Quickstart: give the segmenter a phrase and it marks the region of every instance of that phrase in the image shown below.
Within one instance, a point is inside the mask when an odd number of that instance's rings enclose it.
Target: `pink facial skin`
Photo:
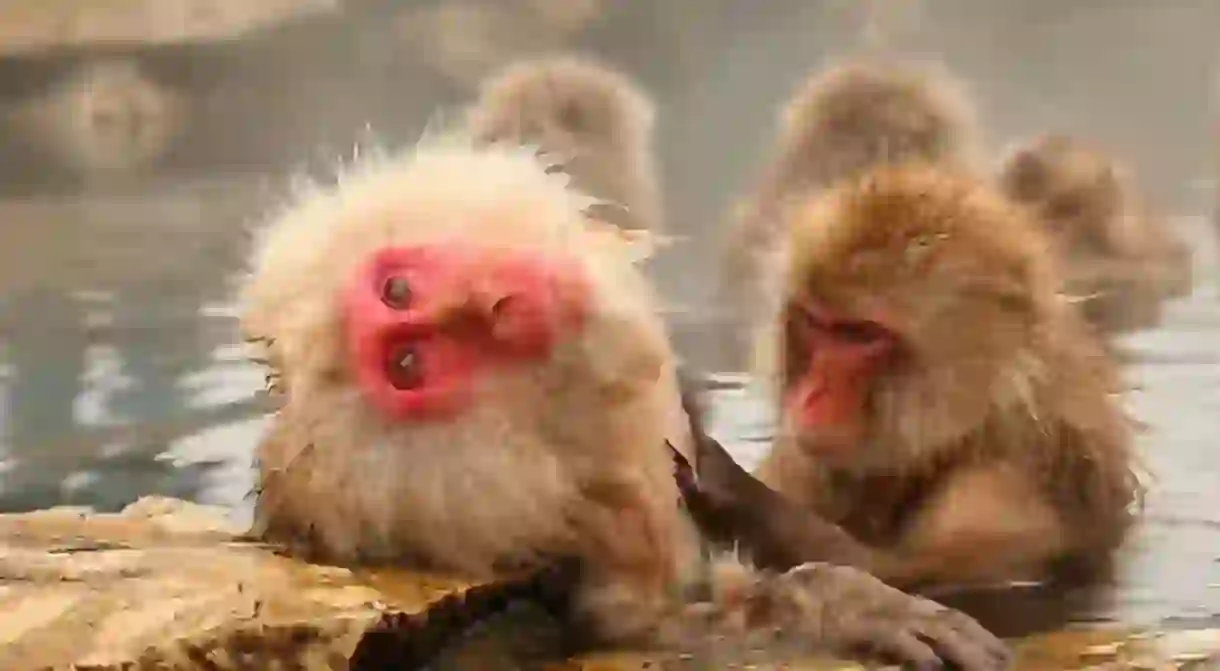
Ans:
[[[521,250],[504,250],[454,242],[437,244],[382,248],[370,256],[342,297],[349,359],[357,384],[369,402],[393,421],[417,421],[450,419],[468,406],[477,378],[497,367],[544,361],[562,339],[579,333],[587,316],[589,288],[581,267],[576,262]]]
[[[800,312],[802,320],[796,324],[808,354],[807,369],[791,390],[788,397],[789,414],[797,418],[799,427],[824,429],[839,433],[860,425],[868,391],[875,375],[881,366],[897,348],[898,340],[891,330],[877,322],[842,318],[814,302],[810,301],[802,305]]]

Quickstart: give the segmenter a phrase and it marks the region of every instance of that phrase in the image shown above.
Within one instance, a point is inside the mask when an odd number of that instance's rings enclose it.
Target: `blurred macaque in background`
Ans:
[[[524,60],[508,66],[482,81],[477,99],[468,112],[468,122],[475,137],[481,141],[533,145],[574,179],[577,188],[605,202],[597,204],[591,211],[598,219],[627,229],[660,230],[662,223],[660,184],[654,145],[655,105],[647,92],[625,74],[586,57],[558,56],[539,60]]]
[[[999,179],[1005,194],[1032,209],[1051,235],[1065,272],[1065,289],[1072,299],[1080,301],[1087,320],[1104,333],[1119,333],[1153,327],[1159,323],[1164,300],[1189,294],[1192,287],[1192,254],[1188,246],[1178,239],[1166,220],[1151,213],[1140,197],[1131,171],[1107,153],[1083,140],[1063,134],[1046,134],[1023,143],[1005,158]]]
[[[182,94],[150,78],[134,59],[115,58],[88,61],[66,74],[43,94],[24,101],[10,113],[16,129],[34,149],[46,152],[85,177],[129,174],[148,168],[169,150],[172,142],[186,125],[190,105]]]

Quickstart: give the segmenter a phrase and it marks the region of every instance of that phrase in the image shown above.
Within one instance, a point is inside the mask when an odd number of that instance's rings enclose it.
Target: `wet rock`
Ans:
[[[542,629],[529,630],[539,614],[516,605],[536,600],[528,593],[542,584],[528,579],[500,588],[475,587],[456,579],[408,571],[358,571],[308,564],[277,554],[275,549],[242,538],[223,510],[160,497],[145,497],[116,514],[96,514],[76,506],[0,516],[0,668],[15,671],[30,669],[343,669],[370,629],[404,633],[384,655],[386,666],[364,663],[363,669],[389,668],[438,633],[436,622],[466,626],[472,613],[495,616],[454,636],[433,647],[448,669],[537,668],[537,663],[505,661],[527,649],[553,655],[558,648]],[[1016,642],[1019,669],[1199,669],[1220,665],[1220,629],[1138,634],[1123,630],[1064,631]],[[706,651],[655,653],[611,652],[574,659],[546,667],[566,671],[614,671],[700,669],[804,670],[861,668],[858,664],[828,660],[777,659],[779,653],[763,649],[728,659]]]

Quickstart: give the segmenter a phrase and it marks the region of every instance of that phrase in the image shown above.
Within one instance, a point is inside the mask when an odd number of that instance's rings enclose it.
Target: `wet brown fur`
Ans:
[[[816,435],[795,435],[787,417],[773,449],[758,474],[770,486],[839,524],[875,550],[873,571],[897,584],[958,583],[1042,578],[1065,564],[1101,565],[1124,536],[1140,491],[1133,469],[1133,426],[1113,394],[1120,387],[1114,365],[1071,304],[1059,295],[1060,282],[1045,234],[1029,214],[976,177],[942,167],[915,165],[885,167],[794,204],[785,217],[791,256],[786,275],[785,297],[815,296],[846,315],[881,312],[890,316],[901,341],[901,357],[876,377],[867,402],[864,439],[853,447],[849,467],[830,468],[815,457]],[[775,365],[768,373],[786,391],[805,365],[801,342],[788,336],[780,313],[765,353]]]
[[[1189,293],[1193,284],[1190,249],[1174,236],[1166,222],[1150,214],[1138,198],[1132,175],[1112,157],[1083,141],[1066,135],[1048,134],[1035,138],[1019,147],[1005,160],[1000,177],[1001,188],[1012,198],[1031,207],[1050,230],[1064,264],[1068,292],[1080,298],[1086,318],[1104,332],[1115,333],[1154,326],[1159,320],[1163,300]]]
[[[483,81],[468,119],[477,139],[535,145],[562,161],[578,188],[608,203],[596,205],[590,212],[602,219],[628,229],[660,230],[662,223],[662,203],[654,146],[655,104],[645,90],[623,73],[585,57],[564,56],[514,63]]]
[[[774,267],[776,255],[782,254],[783,233],[778,217],[786,201],[808,191],[823,189],[877,165],[917,160],[974,167],[980,164],[982,153],[976,114],[965,86],[946,69],[938,65],[901,63],[888,60],[863,59],[844,63],[813,73],[781,111],[773,159],[751,194],[736,207],[726,241],[726,268],[723,279],[726,300],[741,307],[759,303],[759,299],[773,293],[766,268]]]
[[[915,639],[915,631],[948,644],[941,652],[972,669],[986,669],[1005,655],[999,643],[965,616],[894,590],[863,572],[820,564],[805,565],[779,575],[753,571],[731,560],[720,561],[710,603],[688,604],[677,598],[700,554],[691,526],[681,517],[668,440],[685,430],[671,351],[651,293],[620,230],[586,219],[587,199],[568,187],[566,175],[548,173],[530,149],[501,147],[477,149],[467,134],[428,140],[413,151],[351,171],[336,189],[308,193],[273,222],[256,252],[253,273],[244,288],[243,329],[270,350],[263,358],[276,364],[279,410],[258,452],[260,483],[253,532],[309,558],[343,565],[393,562],[492,580],[559,557],[577,557],[584,564],[576,608],[591,617],[596,632],[609,641],[700,646],[740,634],[746,641],[773,640],[776,627],[807,645],[833,649],[866,644],[920,659],[934,653]],[[391,423],[365,405],[344,363],[339,291],[362,259],[384,245],[468,240],[579,258],[591,286],[590,316],[577,337],[562,343],[547,361],[529,367],[503,369],[483,383],[459,422]]]

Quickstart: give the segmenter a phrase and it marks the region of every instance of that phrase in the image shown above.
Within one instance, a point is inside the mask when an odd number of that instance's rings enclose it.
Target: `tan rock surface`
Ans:
[[[263,547],[234,539],[238,530],[227,523],[220,511],[169,499],[143,498],[117,515],[97,515],[65,507],[21,515],[0,515],[0,668],[8,670],[54,668],[138,669],[169,668],[252,668],[276,668],[275,664],[307,669],[342,669],[368,623],[386,606],[414,612],[441,595],[462,587],[462,583],[413,575],[403,581],[387,574],[368,580],[342,569],[304,564],[277,555]]]
[[[258,544],[242,540],[222,510],[159,497],[145,497],[117,514],[95,514],[86,509],[64,507],[22,514],[0,515],[0,670],[45,669],[146,670],[159,669],[263,669],[342,670],[366,627],[385,609],[417,612],[443,595],[466,588],[462,581],[406,571],[357,572],[294,561]],[[1220,669],[1220,630],[1130,634],[1124,631],[1066,631],[1015,642],[1019,654],[1018,669]],[[616,653],[598,655],[553,666],[554,671],[635,671],[639,669],[754,669],[758,671],[863,668],[850,662],[770,660],[766,651],[755,651],[746,659],[720,659],[713,655]],[[482,660],[445,667],[478,671],[492,668],[486,656],[458,653],[449,659]]]

